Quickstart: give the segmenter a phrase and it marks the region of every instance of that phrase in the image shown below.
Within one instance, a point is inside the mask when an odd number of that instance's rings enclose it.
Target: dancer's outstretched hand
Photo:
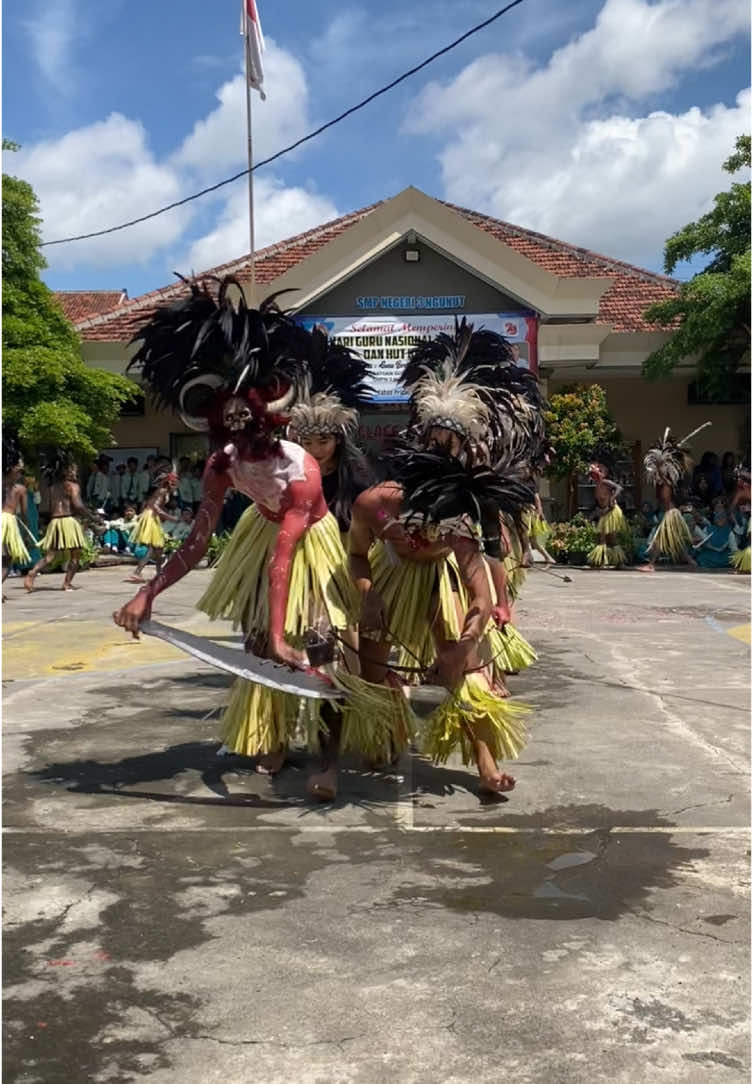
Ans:
[[[502,631],[506,625],[511,623],[511,616],[509,607],[506,603],[492,607],[491,614],[492,619],[497,627]]]
[[[134,638],[139,639],[139,630],[141,622],[150,618],[151,614],[151,600],[141,592],[119,610],[112,613],[115,624],[131,632]]]
[[[273,661],[286,665],[293,669],[303,670],[307,669],[309,665],[308,660],[304,652],[297,650],[284,641],[280,643],[272,645],[271,654]]]

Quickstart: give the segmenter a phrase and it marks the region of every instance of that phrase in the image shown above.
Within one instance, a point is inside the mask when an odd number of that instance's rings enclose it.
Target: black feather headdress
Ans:
[[[131,340],[140,345],[129,366],[149,388],[157,405],[179,411],[190,428],[207,430],[212,409],[222,396],[237,395],[254,399],[271,414],[287,409],[304,386],[309,336],[276,304],[276,295],[266,299],[257,310],[247,307],[240,283],[230,275],[224,278],[188,282],[190,296],[157,308]]]
[[[19,464],[22,458],[21,451],[16,433],[4,427],[2,434],[2,466],[3,474],[6,474]]]
[[[530,482],[512,472],[502,476],[486,464],[470,465],[442,448],[420,451],[406,445],[399,445],[384,455],[389,477],[401,486],[403,491],[401,519],[408,527],[439,526],[444,523],[466,520],[480,527],[484,514],[484,508],[492,506],[499,512],[515,517],[534,500],[535,494]]]
[[[374,391],[367,382],[368,367],[364,359],[356,352],[332,340],[320,328],[314,328],[310,335],[310,347],[307,363],[306,387],[291,411],[290,430],[298,437],[314,434],[329,435],[352,435],[358,426],[358,411],[367,404]]]
[[[543,413],[545,405],[536,376],[516,364],[510,344],[499,334],[483,329],[476,331],[464,316],[459,322],[456,318],[454,335],[441,334],[421,344],[412,352],[401,376],[401,383],[411,394],[411,427],[424,432],[433,427],[448,428],[469,441],[482,441],[487,445],[491,461],[506,468],[520,459],[534,459],[544,438]]]
[[[689,471],[691,463],[686,446],[695,435],[712,424],[708,421],[677,442],[673,437],[670,428],[666,428],[662,438],[648,452],[644,458],[644,467],[649,484],[657,485],[668,484],[675,488]]]
[[[74,465],[74,458],[70,452],[57,446],[45,446],[40,449],[38,456],[40,472],[49,484],[62,481],[69,468]]]

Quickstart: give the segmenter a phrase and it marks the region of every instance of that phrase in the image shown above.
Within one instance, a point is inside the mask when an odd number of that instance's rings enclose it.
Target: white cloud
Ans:
[[[43,240],[52,240],[106,228],[155,209],[180,197],[183,193],[181,178],[172,168],[157,162],[148,146],[145,131],[140,123],[114,113],[105,120],[70,132],[59,139],[43,141],[13,154],[7,165],[11,171],[31,183],[39,198],[43,219]],[[174,242],[184,230],[192,213],[191,208],[181,208],[137,226],[98,238],[46,249],[45,254],[51,266],[59,271],[82,265],[101,267],[126,263],[145,263],[156,251]]]
[[[81,23],[77,16],[75,0],[55,0],[54,4],[44,3],[38,6],[36,14],[22,24],[30,38],[32,55],[41,75],[57,93],[65,97],[70,96],[74,89],[75,78],[72,61],[72,51],[74,40]]]
[[[260,177],[254,183],[255,229],[255,245],[258,249],[295,235],[338,216],[339,212],[329,199],[300,187],[286,187],[276,178]],[[246,183],[238,182],[225,204],[214,229],[191,244],[185,263],[187,271],[203,271],[246,254],[249,250],[248,209],[248,193]]]
[[[666,236],[707,208],[713,195],[727,184],[720,164],[731,153],[736,136],[749,128],[749,93],[741,93],[735,105],[689,110],[681,114],[651,111],[641,115],[640,106],[677,84],[684,73],[715,63],[722,48],[747,28],[750,11],[736,0],[658,0],[607,0],[593,27],[553,53],[547,65],[538,67],[521,55],[487,55],[470,64],[448,85],[429,84],[422,92],[406,125],[408,131],[436,134],[448,140],[440,156],[445,194],[449,199],[546,233],[640,263],[657,263]]]
[[[254,159],[258,161],[299,138],[308,129],[308,88],[303,68],[293,56],[267,38],[264,62],[266,100],[262,102],[257,94],[253,94],[253,123]],[[188,167],[200,174],[219,178],[224,170],[245,164],[247,159],[246,142],[246,104],[244,78],[240,73],[232,80],[223,84],[216,93],[220,104],[204,119],[198,121],[175,155],[175,164],[180,167]]]
[[[195,125],[177,152],[160,160],[153,154],[142,123],[116,113],[104,120],[67,133],[62,137],[27,146],[7,160],[6,167],[32,184],[41,202],[43,241],[97,231],[139,217],[194,191],[206,178],[217,179],[246,161],[245,128],[245,93],[241,76],[222,85],[217,93],[220,105]],[[229,194],[215,197],[216,226],[190,244],[185,232],[201,208],[213,207],[206,199],[166,213],[137,226],[98,238],[44,249],[52,270],[145,264],[160,252],[185,251],[187,266],[201,270],[248,252],[247,187],[241,180]],[[266,102],[254,101],[255,156],[256,160],[301,135],[307,128],[308,87],[299,62],[269,41],[265,69]],[[286,187],[281,179],[260,176],[255,183],[257,248],[292,235],[339,214],[328,197],[297,187]]]

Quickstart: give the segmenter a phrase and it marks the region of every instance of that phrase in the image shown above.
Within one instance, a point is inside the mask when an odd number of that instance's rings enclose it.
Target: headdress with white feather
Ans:
[[[491,462],[506,467],[519,459],[534,459],[544,436],[543,419],[544,402],[535,375],[517,365],[510,345],[501,335],[482,329],[476,331],[464,316],[459,322],[456,318],[454,335],[440,334],[433,339],[420,344],[412,353],[401,377],[401,384],[410,392],[412,412],[411,424],[425,434],[433,427],[449,429],[469,441],[483,440],[488,447]]]
[[[674,439],[668,426],[665,430],[663,436],[648,452],[644,458],[644,467],[648,482],[653,485],[668,484],[675,488],[690,470],[691,462],[687,449],[690,440],[700,432],[711,425],[711,422],[705,422],[679,441]]]
[[[358,426],[358,412],[368,401],[372,391],[366,379],[368,372],[366,362],[358,353],[330,339],[324,331],[315,327],[310,336],[305,386],[290,414],[289,430],[297,440],[312,435],[354,436]]]

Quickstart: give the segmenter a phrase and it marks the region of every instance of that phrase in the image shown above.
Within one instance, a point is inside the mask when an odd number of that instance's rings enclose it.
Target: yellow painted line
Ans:
[[[751,644],[751,624],[745,624],[726,629],[727,634],[749,645]]]
[[[73,674],[125,669],[188,658],[175,648],[153,637],[142,637],[137,641],[121,630],[97,620],[84,620],[68,623],[63,629],[56,623],[36,627],[26,636],[22,634],[5,641],[3,655],[3,679],[8,680],[20,680],[38,677],[61,677]],[[204,626],[191,625],[191,631],[198,635],[208,636],[220,634],[219,626],[208,623]],[[21,631],[25,623],[12,623],[17,631]],[[6,632],[11,630],[11,625],[6,625]]]

